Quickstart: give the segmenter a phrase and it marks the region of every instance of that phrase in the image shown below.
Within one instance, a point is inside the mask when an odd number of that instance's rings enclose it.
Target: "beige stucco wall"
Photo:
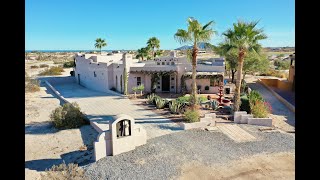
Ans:
[[[289,73],[288,81],[291,82],[293,82],[295,74],[295,67],[294,66],[290,66]]]
[[[214,93],[218,93],[219,91],[219,87],[217,86],[210,86],[210,79],[197,79],[196,82],[197,87],[199,85],[201,86],[201,90],[200,93],[202,94],[211,93],[209,94]],[[187,91],[190,92],[191,90],[192,79],[187,79],[186,81]],[[205,90],[205,86],[209,86],[209,90]]]

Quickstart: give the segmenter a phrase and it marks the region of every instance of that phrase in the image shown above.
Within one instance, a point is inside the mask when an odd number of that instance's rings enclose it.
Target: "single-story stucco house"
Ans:
[[[128,74],[128,92],[133,93],[132,88],[141,84],[145,86],[144,92],[155,92],[188,93],[191,89],[191,78],[192,66],[189,60],[184,56],[178,57],[176,51],[171,51],[169,56],[157,57],[153,60],[141,61],[137,59],[133,59],[132,54],[126,53],[118,53],[109,55],[85,54],[75,54],[75,64],[74,73],[77,83],[88,88],[104,92],[114,89],[122,94],[124,90],[124,81],[123,77],[125,67]],[[225,63],[223,58],[210,58],[212,59],[198,61],[197,68],[197,86],[201,93],[218,93],[219,84],[223,83],[223,77],[225,70]]]

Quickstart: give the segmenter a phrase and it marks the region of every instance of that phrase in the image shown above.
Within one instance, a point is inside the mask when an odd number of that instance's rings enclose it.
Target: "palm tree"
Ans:
[[[100,55],[101,53],[102,46],[103,47],[107,46],[107,44],[105,40],[100,38],[98,38],[94,41],[96,41],[95,45],[95,49],[96,48],[100,49]]]
[[[146,56],[147,58],[149,51],[149,47],[143,47],[145,48],[141,48],[137,50],[137,53],[136,58],[141,58],[142,60],[143,61]]]
[[[190,102],[193,109],[197,102],[196,93],[197,93],[196,80],[196,76],[197,56],[198,49],[197,44],[200,42],[209,42],[211,38],[216,32],[209,27],[215,22],[211,21],[209,22],[203,26],[195,19],[191,17],[187,19],[188,25],[187,30],[179,29],[177,31],[174,36],[177,41],[181,44],[186,43],[192,43],[193,47],[191,57],[192,55],[192,89]]]
[[[152,54],[155,59],[156,55],[155,48],[159,49],[160,47],[160,40],[155,37],[150,38],[147,42],[147,46],[152,49]]]
[[[234,101],[234,111],[238,111],[240,106],[240,91],[242,74],[243,64],[245,57],[247,52],[250,52],[259,53],[261,49],[261,44],[260,46],[259,41],[267,38],[267,36],[263,33],[263,29],[257,29],[256,27],[259,21],[249,22],[238,21],[238,22],[233,24],[233,29],[229,29],[225,32],[222,34],[226,37],[225,41],[222,46],[226,51],[228,51],[234,48],[237,49],[238,57],[238,66],[236,83],[236,87]]]

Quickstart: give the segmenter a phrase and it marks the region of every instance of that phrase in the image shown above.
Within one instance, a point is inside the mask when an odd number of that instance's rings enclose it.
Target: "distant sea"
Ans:
[[[99,50],[25,50],[25,52],[29,52],[28,53],[36,51],[39,52],[86,52],[95,51],[99,52]],[[102,50],[102,52],[106,52],[119,51],[129,51],[127,50]]]

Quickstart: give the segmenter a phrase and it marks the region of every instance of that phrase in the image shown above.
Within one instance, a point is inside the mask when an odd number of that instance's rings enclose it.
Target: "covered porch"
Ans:
[[[149,70],[131,71],[129,76],[133,77],[135,79],[139,79],[143,78],[144,79],[140,82],[144,84],[145,88],[144,92],[149,93],[178,93],[178,87],[177,89],[178,81],[178,74],[176,70],[163,71],[159,69],[160,70]],[[136,83],[129,83],[129,84],[128,88],[131,89]],[[129,80],[130,82],[130,77]]]
[[[198,93],[199,94],[215,94],[219,92],[219,85],[221,85],[221,83],[224,87],[224,78],[223,73],[217,72],[197,72],[196,77],[196,82]],[[192,81],[192,72],[187,72],[183,74],[181,78],[181,89],[183,93],[190,93],[192,88],[191,89]]]

